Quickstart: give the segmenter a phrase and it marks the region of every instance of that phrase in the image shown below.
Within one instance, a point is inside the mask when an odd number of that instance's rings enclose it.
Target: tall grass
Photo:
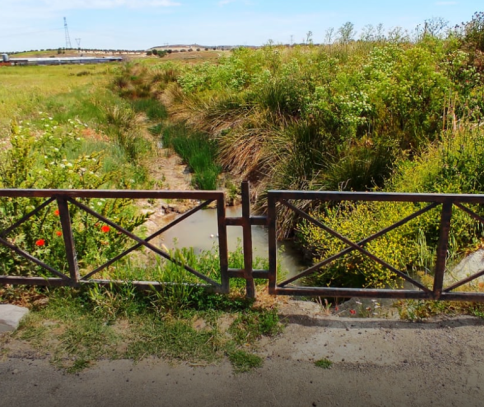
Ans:
[[[217,189],[217,182],[221,169],[216,163],[216,155],[217,151],[215,143],[209,139],[208,135],[198,132],[192,132],[183,125],[166,126],[163,131],[163,141],[165,145],[174,149],[183,159],[188,165],[194,173],[192,180],[196,187],[203,190],[213,190]]]

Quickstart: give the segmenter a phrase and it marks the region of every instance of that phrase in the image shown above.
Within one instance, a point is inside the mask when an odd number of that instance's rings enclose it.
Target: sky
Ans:
[[[72,47],[107,49],[129,49],[144,50],[155,46],[183,44],[220,45],[263,45],[270,41],[276,44],[299,43],[307,38],[307,33],[311,30],[313,43],[324,43],[329,28],[337,29],[347,22],[353,23],[358,35],[365,26],[383,24],[385,31],[397,27],[412,31],[426,20],[441,18],[453,26],[470,20],[475,12],[484,11],[484,0],[458,0],[450,1],[428,0],[254,0],[28,0],[0,0],[0,51],[18,51],[66,47],[64,23],[65,16]]]

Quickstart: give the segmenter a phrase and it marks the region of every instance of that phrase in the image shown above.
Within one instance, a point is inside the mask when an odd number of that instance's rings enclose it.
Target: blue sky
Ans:
[[[66,46],[63,17],[66,17],[72,46],[76,46],[76,38],[80,38],[81,48],[146,49],[153,46],[169,44],[236,45],[261,45],[271,40],[277,43],[302,42],[309,30],[313,33],[313,42],[324,42],[326,31],[331,27],[337,28],[348,21],[352,22],[358,32],[366,25],[382,23],[386,30],[397,27],[413,31],[416,26],[431,18],[439,17],[449,22],[451,26],[470,20],[475,11],[484,11],[484,0],[456,0],[452,1],[422,0],[388,1],[378,0],[299,0],[295,1],[283,0],[126,0],[0,0],[0,51],[17,51],[46,48],[56,48]]]

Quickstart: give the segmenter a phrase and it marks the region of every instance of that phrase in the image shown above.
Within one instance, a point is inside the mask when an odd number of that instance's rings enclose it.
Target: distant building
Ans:
[[[37,58],[11,58],[6,54],[2,54],[2,61],[1,65],[52,65],[75,64],[94,64],[99,63],[118,62],[122,62],[123,58],[121,57],[110,56],[108,57],[59,57]]]

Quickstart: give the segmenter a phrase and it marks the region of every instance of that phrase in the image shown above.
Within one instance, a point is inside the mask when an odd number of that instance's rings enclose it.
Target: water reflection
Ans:
[[[193,247],[196,253],[206,250],[210,250],[214,247],[218,249],[217,229],[217,213],[216,209],[205,209],[197,212],[177,225],[176,225],[163,234],[164,244],[170,249],[175,247],[175,240],[177,247]],[[283,247],[283,251],[280,255],[280,261],[283,269],[287,271],[288,275],[293,275],[304,268],[301,258],[289,241],[278,245]],[[253,253],[253,257],[268,258],[268,234],[266,228],[259,226],[252,226]],[[237,247],[237,245],[242,246],[242,227],[238,226],[228,226],[228,245],[229,251],[234,251]],[[241,206],[237,207],[226,207],[226,217],[234,217],[241,216]]]

